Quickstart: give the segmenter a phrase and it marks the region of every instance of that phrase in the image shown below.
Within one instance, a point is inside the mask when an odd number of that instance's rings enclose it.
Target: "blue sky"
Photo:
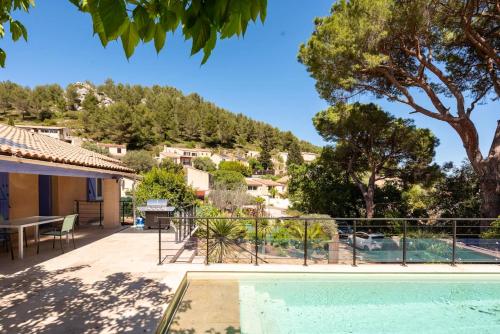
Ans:
[[[38,84],[55,83],[65,86],[71,82],[88,80],[98,84],[111,77],[116,82],[149,85],[156,84],[174,86],[186,93],[197,92],[206,99],[233,112],[240,112],[259,120],[267,122],[284,130],[291,130],[299,137],[319,145],[324,144],[314,129],[311,120],[315,113],[325,108],[327,104],[320,99],[304,66],[297,62],[298,45],[307,40],[313,30],[313,17],[328,15],[332,0],[269,0],[268,16],[265,24],[250,25],[245,38],[220,41],[207,64],[200,66],[201,55],[190,57],[190,42],[185,42],[179,33],[168,37],[165,49],[157,56],[152,45],[140,45],[131,59],[127,61],[118,42],[111,43],[104,49],[97,38],[92,36],[92,27],[90,17],[77,11],[67,0],[39,1],[29,15],[19,16],[28,29],[30,41],[13,43],[6,39],[0,42],[8,56],[6,69],[0,69],[0,80],[9,80],[32,87]],[[466,156],[459,138],[447,124],[414,114],[409,115],[409,109],[402,105],[364,97],[363,102],[376,102],[397,116],[414,118],[418,126],[430,128],[439,137],[441,144],[437,150],[436,162],[451,161],[459,162]],[[490,102],[477,108],[474,118],[478,126],[483,152],[489,148],[499,114],[499,103]]]

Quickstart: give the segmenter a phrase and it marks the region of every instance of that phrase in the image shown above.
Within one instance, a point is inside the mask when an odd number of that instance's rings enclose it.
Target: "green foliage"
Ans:
[[[482,201],[481,214],[486,217],[496,217],[500,212],[500,188],[491,185],[500,183],[500,154],[495,154],[500,148],[500,126],[496,128],[489,151],[483,151],[479,144],[480,134],[472,114],[477,105],[490,99],[495,100],[500,97],[500,66],[498,34],[491,32],[498,31],[498,2],[486,0],[472,1],[448,0],[443,1],[429,0],[401,1],[390,0],[352,0],[335,2],[330,15],[316,20],[316,28],[306,45],[301,46],[299,58],[316,80],[316,87],[321,96],[332,104],[341,103],[360,94],[370,93],[377,97],[405,104],[418,113],[449,124],[458,134],[474,171],[480,177]]]
[[[253,158],[250,158],[248,159],[249,167],[252,171],[262,171],[264,169],[263,167],[257,159]]]
[[[142,150],[132,151],[128,150],[122,160],[124,164],[128,167],[133,169],[137,172],[146,172],[151,170],[156,164],[156,162],[149,151]]]
[[[267,129],[266,129],[263,134],[260,145],[260,152],[259,156],[257,160],[264,170],[272,170],[273,166],[272,160],[272,151],[274,148],[274,142],[272,133]]]
[[[252,172],[249,167],[246,166],[240,162],[236,161],[221,161],[219,165],[219,170],[224,171],[232,171],[237,172],[243,175],[244,176],[248,177],[252,175]]]
[[[103,147],[99,146],[95,143],[87,141],[82,143],[81,147],[88,150],[101,154],[106,156],[110,156],[110,155],[107,149]]]
[[[363,206],[363,200],[357,187],[346,177],[345,172],[336,164],[332,163],[332,158],[333,152],[331,148],[325,148],[319,159],[311,164],[303,165],[291,165],[288,170],[290,178],[288,185],[289,198],[294,208],[302,212],[309,213],[320,213],[327,214],[333,217],[357,217],[361,215],[361,209]]]
[[[161,168],[173,173],[177,173],[179,174],[184,173],[183,168],[184,167],[180,164],[175,163],[173,160],[169,159],[163,159],[165,160],[161,161],[160,166]]]
[[[451,162],[444,165],[442,177],[438,181],[429,195],[430,206],[431,210],[437,213],[442,217],[480,217],[480,206],[481,202],[479,180],[477,176],[468,162],[463,162],[461,166],[455,167]]]
[[[104,47],[112,40],[121,39],[124,51],[128,59],[133,53],[135,48],[140,41],[146,43],[154,40],[154,45],[158,53],[164,46],[167,32],[173,33],[182,26],[182,33],[186,39],[192,39],[191,56],[203,49],[204,55],[202,63],[206,62],[215,46],[217,39],[225,39],[235,35],[240,36],[245,34],[249,21],[255,22],[259,16],[264,21],[267,5],[267,0],[253,0],[249,1],[239,0],[194,1],[178,0],[170,1],[102,0],[98,1],[70,0],[82,11],[90,14],[93,21],[94,31],[99,37]]]
[[[176,207],[181,207],[192,204],[194,203],[196,198],[193,189],[188,186],[182,173],[175,173],[162,168],[154,167],[152,170],[143,174],[143,178],[137,187],[136,193],[137,203],[144,203],[149,199],[168,199],[170,204]]]
[[[27,42],[28,35],[27,31],[24,25],[13,17],[13,14],[19,12],[28,12],[30,8],[34,6],[34,0],[5,0],[0,2],[0,39],[3,39],[5,35],[5,29],[7,24],[9,25],[9,29],[11,34],[11,38],[14,42],[18,40],[22,37]],[[0,67],[5,67],[6,55],[6,51],[0,48]]]
[[[500,239],[500,220],[495,220],[497,221],[492,222],[489,229],[486,231],[481,233],[481,238],[486,239]]]
[[[440,1],[428,0],[406,1],[382,0],[353,0],[335,2],[329,17],[317,18],[315,31],[307,44],[301,46],[299,57],[317,81],[317,87],[323,98],[336,102],[350,95],[369,92],[408,104],[420,112],[425,113],[425,108],[406,95],[409,87],[422,88],[440,115],[442,111],[438,94],[458,97],[461,91],[471,93],[473,102],[476,98],[481,99],[498,84],[498,54],[489,52],[497,47],[498,39],[489,32],[499,23],[493,14],[497,12],[495,2],[484,0],[473,2],[452,0]],[[481,39],[483,44],[477,44],[477,39]],[[492,60],[492,67],[485,66]]]
[[[109,42],[120,39],[127,59],[131,57],[139,42],[148,43],[153,41],[157,54],[161,51],[165,44],[167,34],[180,30],[186,40],[192,39],[191,56],[203,50],[204,56],[202,60],[202,64],[207,61],[216,44],[217,40],[244,35],[250,22],[256,22],[259,16],[264,23],[267,7],[267,0],[215,0],[211,1],[193,0],[172,0],[168,1],[146,0],[70,0],[81,12],[90,14],[93,24],[93,31],[99,38],[104,48]],[[5,0],[0,2],[0,40],[5,36],[5,24],[9,24],[12,40],[17,41],[22,37],[27,42],[28,35],[27,30],[21,22],[13,18],[13,13],[20,11],[28,12],[35,4],[35,0]],[[4,50],[0,48],[0,68],[5,66],[6,54]]]
[[[298,165],[304,164],[304,160],[301,153],[300,146],[298,142],[294,140],[295,141],[292,141],[288,148],[287,166],[289,166],[293,164]]]
[[[228,170],[218,170],[213,173],[214,179],[214,183],[216,186],[225,188],[230,190],[240,188],[245,185],[245,176],[240,173],[236,171]]]
[[[255,121],[241,114],[234,114],[202,99],[198,94],[185,95],[177,89],[169,87],[115,84],[112,80],[107,80],[104,84],[96,87],[96,94],[88,93],[81,103],[73,85],[69,85],[65,91],[57,85],[47,85],[32,89],[7,81],[0,83],[0,120],[6,121],[10,116],[18,120],[30,120],[35,122],[47,117],[74,129],[75,134],[100,142],[112,142],[126,144],[129,149],[151,149],[166,142],[171,144],[182,143],[183,145],[233,148],[242,147],[252,147],[260,144],[265,134],[271,137],[270,141],[276,144],[276,149],[285,150],[284,142],[292,136],[294,141],[298,138],[262,122]],[[107,107],[101,104],[97,96],[109,98],[115,103]],[[39,114],[44,110],[44,116]]]
[[[197,168],[197,169],[209,172],[214,172],[217,168],[214,162],[208,157],[196,157],[193,161],[193,167]]]
[[[424,176],[433,159],[438,140],[429,130],[416,128],[411,120],[395,118],[375,105],[355,103],[351,105],[339,103],[334,106],[317,114],[313,119],[315,127],[324,139],[335,144],[331,163],[337,164],[352,180],[359,188],[365,200],[367,217],[372,217],[374,213],[374,203],[375,185],[377,181],[384,181],[391,178],[401,179],[411,174],[413,180]]]

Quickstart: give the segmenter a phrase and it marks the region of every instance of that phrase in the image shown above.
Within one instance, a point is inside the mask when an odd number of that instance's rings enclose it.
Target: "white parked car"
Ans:
[[[381,250],[383,246],[384,235],[380,233],[374,233],[356,232],[356,248],[372,251],[373,250]],[[353,246],[353,235],[351,234],[348,238],[348,243]]]

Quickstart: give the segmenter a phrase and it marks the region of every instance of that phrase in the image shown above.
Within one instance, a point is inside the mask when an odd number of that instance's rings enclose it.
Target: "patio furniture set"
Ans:
[[[19,219],[5,220],[0,214],[0,243],[3,243],[7,251],[10,250],[12,260],[14,259],[14,255],[12,237],[17,231],[18,241],[18,258],[23,260],[24,254],[23,240],[26,248],[28,245],[25,228],[30,227],[34,227],[35,231],[34,235],[37,246],[37,255],[39,252],[40,235],[53,236],[53,248],[55,248],[56,237],[59,237],[59,241],[62,253],[64,252],[62,237],[65,236],[69,244],[69,235],[71,234],[74,249],[76,248],[74,238],[74,228],[78,215],[76,214],[64,216],[35,216],[20,218]],[[41,225],[50,225],[48,229],[41,230]],[[60,227],[53,225],[59,222],[63,222]]]

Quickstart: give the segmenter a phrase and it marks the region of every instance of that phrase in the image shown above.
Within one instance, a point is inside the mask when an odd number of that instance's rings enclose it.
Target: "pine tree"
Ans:
[[[261,141],[260,150],[260,154],[258,160],[264,169],[265,170],[270,170],[273,168],[271,152],[273,148],[272,137],[272,133],[267,130],[262,133],[264,134],[263,135]]]
[[[293,141],[292,141],[288,149],[287,166],[287,167],[293,164],[296,165],[300,165],[304,163],[304,160],[301,153],[299,143],[295,140]]]

